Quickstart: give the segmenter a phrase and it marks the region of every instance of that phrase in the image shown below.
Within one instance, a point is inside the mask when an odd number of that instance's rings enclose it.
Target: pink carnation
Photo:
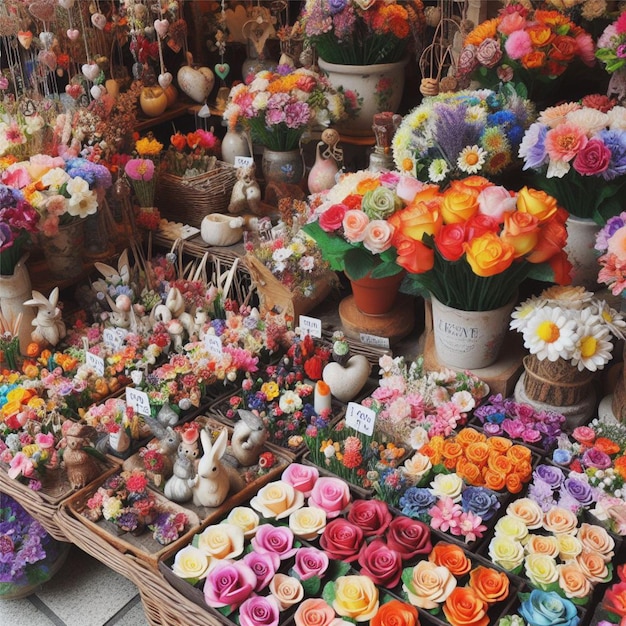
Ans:
[[[587,33],[582,33],[575,37],[577,48],[577,54],[585,64],[591,67],[595,64],[596,60],[595,55],[595,46],[592,37]]]
[[[506,36],[510,36],[516,31],[522,31],[528,22],[526,20],[520,13],[514,12],[506,14],[502,17],[497,28],[499,32]]]
[[[588,141],[586,134],[579,127],[569,123],[565,123],[548,131],[545,140],[545,146],[550,159],[557,161],[564,161],[568,162],[575,158],[578,153],[583,149]]]
[[[525,55],[530,53],[533,49],[531,39],[527,32],[522,30],[514,32],[509,36],[505,43],[505,49],[509,57],[516,60],[521,58]]]

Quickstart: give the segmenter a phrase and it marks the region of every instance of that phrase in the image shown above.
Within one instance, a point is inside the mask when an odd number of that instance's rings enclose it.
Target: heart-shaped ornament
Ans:
[[[220,79],[224,80],[228,75],[230,71],[230,65],[227,63],[220,63],[215,66],[215,72]]]
[[[233,9],[226,9],[226,25],[231,37],[233,41],[241,43],[246,43],[246,38],[242,31],[244,25],[248,19],[246,8],[243,5],[239,4]]]
[[[60,6],[68,10],[72,8],[74,6],[75,0],[58,0],[59,7]]]
[[[165,19],[159,20],[154,20],[154,28],[159,36],[160,38],[164,38],[168,32],[169,26],[169,21]]]
[[[83,64],[81,69],[84,76],[89,80],[93,82],[98,76],[100,73],[100,69],[98,65],[94,63],[88,64]]]
[[[19,31],[17,35],[19,43],[21,44],[24,49],[28,50],[32,44],[33,36],[32,32],[30,31]]]
[[[146,26],[144,29],[144,33],[148,38],[152,40],[154,37],[155,30],[153,26]]]
[[[55,0],[41,0],[29,4],[28,9],[32,16],[44,22],[47,22],[53,19],[55,12]]]
[[[93,98],[97,100],[98,99],[103,95],[104,91],[102,87],[98,85],[93,85],[90,90],[90,93]]]
[[[55,53],[50,50],[43,50],[39,52],[38,57],[39,62],[44,65],[52,71],[56,70],[57,64],[57,58]]]
[[[161,87],[161,88],[165,90],[172,82],[173,78],[172,74],[170,72],[166,72],[161,74],[158,76],[158,82]]]
[[[77,84],[69,84],[65,86],[65,92],[71,97],[75,100],[81,96],[83,92],[83,90],[81,86]]]
[[[39,34],[39,38],[45,49],[49,49],[52,45],[54,40],[54,34],[49,31],[44,31]]]
[[[262,55],[267,40],[274,31],[272,24],[269,22],[251,20],[244,25],[243,33],[253,45],[258,55]]]
[[[76,41],[79,37],[81,32],[77,29],[68,29],[66,32],[67,36],[71,41]]]
[[[204,67],[196,69],[187,65],[181,67],[177,74],[178,85],[183,92],[193,100],[198,103],[204,103],[214,86],[214,76],[210,68]]]
[[[103,30],[106,25],[107,20],[105,16],[101,13],[94,13],[91,17],[91,21],[94,26],[100,30]]]
[[[341,402],[347,402],[353,399],[361,390],[367,381],[370,371],[370,363],[364,355],[355,355],[350,358],[345,366],[335,362],[328,363],[324,368],[323,373],[323,380],[330,388],[331,394]]]

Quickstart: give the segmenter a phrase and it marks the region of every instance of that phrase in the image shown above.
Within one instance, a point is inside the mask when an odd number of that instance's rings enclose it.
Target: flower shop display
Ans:
[[[558,89],[566,72],[572,76],[586,65],[593,66],[595,61],[593,39],[584,29],[578,26],[559,11],[528,8],[520,3],[507,6],[499,11],[498,16],[481,23],[466,36],[459,58],[457,72],[462,83],[471,80],[477,80],[481,87],[494,88],[500,83],[510,84],[517,92],[536,101],[543,101],[558,97]]]
[[[623,270],[625,258],[621,243],[623,237],[626,232],[626,212],[622,212],[609,218],[606,223],[596,235],[595,250],[600,255],[597,260],[598,265],[600,266],[597,279],[599,283],[607,285],[615,297],[622,295],[626,287]]]
[[[622,14],[604,29],[597,42],[596,56],[604,65],[605,69],[611,76],[607,92],[609,96],[616,96],[618,100],[623,104],[626,99],[626,55],[624,55],[624,44],[626,44],[626,20]]]
[[[607,626],[611,624],[618,624],[626,614],[626,608],[624,602],[624,592],[626,588],[625,573],[623,564],[616,567],[618,579],[606,589],[598,606],[597,606],[591,623],[598,626]]]
[[[392,140],[393,156],[396,168],[400,171],[411,175],[424,182],[443,185],[453,180],[477,174],[493,180],[513,170],[518,161],[517,154],[522,137],[536,117],[533,104],[514,93],[497,92],[483,89],[445,93],[434,97],[426,98],[423,103],[405,116]]]

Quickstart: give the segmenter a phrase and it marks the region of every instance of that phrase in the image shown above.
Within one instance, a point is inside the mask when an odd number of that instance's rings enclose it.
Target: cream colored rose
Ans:
[[[241,506],[232,509],[227,518],[227,522],[232,524],[241,528],[244,534],[244,538],[249,538],[253,537],[259,524],[260,520],[259,516],[252,508]]]
[[[210,557],[201,550],[191,545],[188,545],[176,554],[172,568],[173,573],[177,576],[184,579],[203,579],[209,571]]]
[[[357,575],[350,575],[337,578],[334,585],[335,595],[333,603],[333,607],[339,616],[353,619],[357,622],[367,622],[378,612],[379,604],[379,596],[378,589],[369,577]]]
[[[409,584],[404,584],[403,589],[407,594],[410,603],[418,607],[428,610],[439,607],[453,591],[457,584],[457,580],[447,568],[443,566],[439,566],[428,560],[417,562],[417,564],[413,569],[411,580]]]
[[[280,610],[283,611],[302,601],[304,597],[304,590],[300,581],[293,577],[280,573],[276,573],[272,579],[269,585],[270,592],[276,599],[280,607]]]
[[[525,572],[532,585],[544,589],[549,585],[558,579],[558,574],[557,565],[555,559],[545,554],[536,553],[527,555],[525,561]]]
[[[455,502],[460,502],[462,495],[462,491],[464,487],[464,483],[461,477],[455,473],[449,474],[437,474],[430,485],[430,490],[432,494],[438,497],[443,497],[448,496]]]
[[[269,483],[260,489],[255,497],[251,499],[250,505],[266,519],[282,519],[287,517],[294,511],[302,507],[304,500],[304,494],[294,489],[290,484],[280,480]]]
[[[289,517],[289,526],[294,535],[302,539],[309,540],[315,539],[320,534],[321,534],[326,526],[326,513],[323,509],[313,506],[308,507],[303,507],[293,512]]]
[[[508,571],[512,571],[519,567],[524,562],[524,550],[521,542],[517,541],[505,536],[496,536],[491,541],[489,547],[489,555],[492,561],[497,565]]]
[[[611,561],[614,555],[615,541],[603,527],[586,523],[582,523],[578,531],[577,536],[581,542],[583,547],[597,552],[601,554],[606,562]]]
[[[587,598],[591,593],[593,588],[589,580],[576,561],[571,561],[557,566],[558,574],[558,584],[568,598]]]
[[[563,533],[555,535],[559,548],[559,558],[565,562],[576,558],[581,552],[583,548],[581,541],[574,535],[566,533]]]
[[[522,541],[528,536],[528,528],[524,522],[524,521],[519,518],[507,514],[498,520],[494,528],[496,537],[507,537],[516,541]]]
[[[580,554],[576,557],[576,561],[581,569],[592,584],[605,581],[609,575],[607,565],[602,556],[597,552],[583,548]]]
[[[529,534],[524,542],[524,548],[527,554],[544,554],[549,556],[556,559],[559,555],[559,544],[556,536],[548,536]]]
[[[554,507],[544,514],[543,526],[546,530],[555,534],[562,533],[574,533],[576,530],[578,522],[575,514],[569,510],[559,507]]]
[[[235,558],[243,553],[244,545],[244,535],[243,531],[240,527],[230,523],[222,523],[206,527],[207,528],[198,535],[197,546],[204,553],[209,556],[219,560]]]
[[[409,459],[407,459],[401,468],[402,473],[414,484],[417,484],[425,476],[429,473],[432,468],[432,464],[429,457],[418,452]]]
[[[543,512],[536,502],[529,498],[521,498],[510,503],[506,510],[506,514],[517,518],[523,521],[529,530],[541,528],[543,523]]]

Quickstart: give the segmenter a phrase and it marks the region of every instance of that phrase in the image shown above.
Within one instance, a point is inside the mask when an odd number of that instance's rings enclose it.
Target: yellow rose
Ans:
[[[473,272],[478,276],[487,277],[499,274],[505,271],[512,263],[515,257],[515,250],[512,245],[504,241],[496,234],[489,231],[463,244],[464,250],[466,254],[466,258]]]
[[[497,537],[504,536],[516,541],[522,541],[528,534],[528,529],[524,522],[518,518],[507,514],[498,521],[495,526],[495,536]]]
[[[556,199],[544,192],[539,190],[530,189],[525,186],[517,193],[517,210],[528,213],[534,216],[541,222],[548,220],[557,212],[557,203]]]
[[[474,214],[478,212],[479,207],[477,199],[477,194],[458,189],[451,188],[444,193],[444,198],[441,207],[441,212],[444,224],[463,223],[470,219]]]
[[[579,539],[575,536],[568,533],[561,533],[556,535],[557,542],[559,547],[559,558],[563,561],[568,561],[576,558],[581,553],[583,546]]]
[[[496,536],[490,541],[488,553],[491,559],[495,564],[508,571],[516,570],[524,561],[524,550],[521,542],[517,541],[505,536]]]
[[[289,526],[296,537],[307,540],[312,540],[322,533],[326,525],[326,514],[325,510],[314,506],[303,507],[291,513],[289,517]]]
[[[378,612],[379,604],[379,597],[378,588],[368,576],[353,575],[337,577],[334,585],[335,595],[333,603],[333,607],[339,616],[351,618],[358,622],[367,622]]]
[[[555,559],[545,554],[535,553],[526,556],[525,565],[525,569],[526,575],[533,586],[544,589],[549,585],[558,579],[558,574],[557,565]]]
[[[523,521],[529,530],[541,528],[543,523],[543,512],[537,503],[529,498],[520,498],[510,503],[506,510],[507,515],[515,517]]]
[[[557,566],[558,574],[558,584],[568,598],[585,598],[589,596],[593,590],[593,587],[578,564],[574,561],[571,561]]]
[[[259,524],[260,519],[257,513],[249,507],[239,506],[241,507],[234,507],[229,514],[226,521],[241,528],[244,534],[244,538],[249,538],[253,537]]]
[[[430,485],[430,490],[432,494],[438,497],[447,496],[451,498],[454,502],[458,502],[461,500],[464,483],[462,478],[456,473],[450,474],[437,474]]]
[[[281,573],[276,573],[272,579],[269,586],[270,592],[276,599],[280,607],[281,612],[296,604],[300,603],[304,597],[304,590],[300,581],[294,577],[289,576]]]
[[[219,560],[235,558],[242,554],[244,546],[244,535],[243,531],[240,527],[230,523],[223,523],[209,526],[197,536],[197,547],[207,555]]]
[[[531,534],[529,535],[524,543],[524,548],[527,554],[544,554],[556,559],[559,555],[559,544],[556,537],[551,535],[547,536]]]
[[[403,589],[407,594],[410,603],[418,607],[428,610],[438,608],[447,598],[452,592],[457,585],[457,581],[448,568],[444,566],[439,566],[430,561],[425,560],[417,563],[413,569],[411,580],[409,584],[403,584]]]
[[[251,500],[250,505],[266,519],[270,519],[274,518],[278,520],[288,517],[292,512],[302,507],[304,500],[304,494],[294,489],[290,484],[280,480],[269,483],[260,489],[257,494]]]
[[[578,523],[578,521],[575,514],[569,510],[559,507],[554,507],[544,514],[544,518],[543,525],[546,530],[555,534],[564,533],[575,533]]]
[[[176,554],[172,568],[173,573],[179,577],[187,580],[192,579],[203,579],[209,571],[210,557],[201,550],[191,545],[188,545]]]
[[[405,461],[401,469],[403,473],[412,483],[416,484],[425,476],[429,473],[432,468],[432,464],[429,457],[418,452],[416,452],[413,456]]]
[[[608,562],[612,560],[614,553],[615,544],[614,540],[604,528],[599,526],[586,523],[582,523],[578,531],[577,536],[584,548],[595,551],[602,555],[605,561]]]

